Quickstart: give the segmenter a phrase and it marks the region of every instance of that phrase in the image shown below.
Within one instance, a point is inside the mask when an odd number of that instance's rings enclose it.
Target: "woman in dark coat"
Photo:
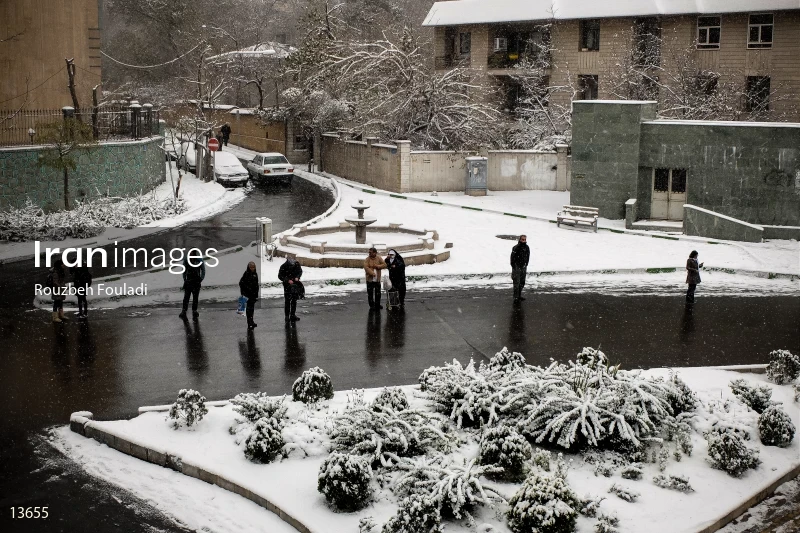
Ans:
[[[385,261],[393,290],[397,291],[399,296],[400,308],[404,308],[404,302],[406,290],[405,264],[401,255],[394,249],[390,249],[386,258]]]
[[[69,320],[64,316],[63,303],[66,298],[65,294],[67,283],[66,278],[67,276],[65,267],[60,259],[56,259],[50,272],[48,281],[53,291],[53,295],[52,299],[53,303],[52,321],[58,323]]]
[[[78,318],[88,318],[88,303],[87,296],[89,288],[92,284],[92,276],[90,270],[85,264],[71,269],[73,277],[73,284],[77,292],[78,314]]]
[[[246,313],[248,329],[252,329],[258,326],[253,320],[254,312],[254,307],[259,295],[259,281],[255,263],[250,261],[244,273],[239,282],[241,295],[247,298],[246,309]]]
[[[686,267],[687,273],[686,283],[688,284],[688,288],[686,296],[686,303],[690,305],[694,304],[696,287],[701,281],[699,269],[703,267],[703,263],[698,263],[698,251],[692,251],[687,261]]]

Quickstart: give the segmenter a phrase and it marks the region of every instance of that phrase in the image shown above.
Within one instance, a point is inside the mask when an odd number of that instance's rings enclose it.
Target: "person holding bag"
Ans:
[[[259,280],[255,262],[250,261],[239,282],[240,294],[247,299],[246,304],[246,313],[248,329],[252,329],[258,326],[254,321],[254,307],[259,295]]]
[[[404,302],[406,290],[405,264],[401,255],[394,249],[390,249],[385,260],[386,267],[388,271],[392,290],[397,291],[399,299],[399,305],[400,309],[404,309]]]

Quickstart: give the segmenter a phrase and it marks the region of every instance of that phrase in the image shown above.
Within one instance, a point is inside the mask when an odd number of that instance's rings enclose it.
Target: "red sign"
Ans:
[[[208,142],[208,147],[211,152],[214,152],[219,150],[219,142],[214,138],[210,138]]]

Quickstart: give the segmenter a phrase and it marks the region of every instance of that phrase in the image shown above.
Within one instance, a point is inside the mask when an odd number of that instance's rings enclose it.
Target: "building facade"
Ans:
[[[0,5],[0,109],[15,110],[22,108],[29,109],[55,109],[74,104],[69,90],[65,58],[73,59],[75,67],[75,91],[80,107],[87,107],[91,105],[92,88],[101,82],[100,27],[101,13],[99,0],[3,0]]]
[[[797,0],[691,0],[667,3],[650,0],[621,4],[580,0],[459,0],[434,3],[423,25],[434,27],[434,57],[436,69],[448,69],[460,63],[477,71],[477,81],[504,89],[497,97],[506,99],[506,109],[514,110],[517,67],[525,58],[540,58],[545,53],[546,76],[544,81],[550,88],[550,104],[568,106],[572,99],[643,99],[659,101],[660,114],[677,118],[712,118],[800,121],[800,5]],[[696,112],[712,94],[715,108],[704,114]]]

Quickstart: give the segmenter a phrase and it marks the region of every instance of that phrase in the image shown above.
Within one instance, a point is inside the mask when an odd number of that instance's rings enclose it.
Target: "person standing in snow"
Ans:
[[[404,301],[406,290],[405,264],[401,255],[394,249],[390,249],[385,260],[386,267],[388,271],[390,281],[392,285],[392,289],[398,291],[400,309],[404,309]]]
[[[229,139],[231,134],[231,129],[230,124],[226,122],[222,127],[220,131],[221,131],[223,141],[225,146],[228,146]],[[220,146],[222,146],[222,143],[220,143]]]
[[[285,319],[286,323],[295,322],[301,320],[296,315],[296,309],[297,301],[303,290],[300,280],[303,272],[300,264],[292,254],[288,254],[286,260],[279,269],[278,278],[283,284],[285,304]]]
[[[73,284],[76,290],[78,307],[78,317],[79,319],[88,317],[88,305],[87,294],[92,283],[92,276],[88,267],[84,263],[80,266],[72,267]]]
[[[364,268],[366,276],[366,281],[368,297],[368,301],[370,309],[379,310],[383,308],[380,304],[381,298],[381,272],[386,266],[385,261],[378,257],[376,248],[370,247],[368,256],[364,262]]]
[[[247,298],[246,307],[246,313],[248,329],[252,329],[258,326],[254,321],[254,306],[258,298],[259,292],[259,280],[255,262],[250,261],[246,269],[239,282],[240,294]]]
[[[510,264],[512,268],[512,277],[514,296],[514,301],[518,302],[526,299],[521,295],[524,288],[528,265],[530,257],[530,251],[527,243],[527,239],[526,235],[520,235],[518,242],[512,249],[510,260]]]
[[[221,131],[217,131],[216,135],[215,137],[218,143],[219,149],[219,151],[222,151],[224,137]]]
[[[65,299],[66,285],[66,272],[61,259],[55,259],[52,267],[48,275],[47,284],[53,291],[52,302],[53,300],[52,322],[59,323],[69,320],[64,316],[63,307],[63,303]]]
[[[698,263],[698,253],[696,250],[691,252],[689,257],[687,260],[686,268],[687,272],[686,284],[688,284],[688,289],[686,295],[686,305],[692,305],[695,303],[695,292],[697,284],[701,283],[701,277],[700,279],[699,269],[703,267],[703,263]]]
[[[202,282],[205,276],[205,264],[202,258],[194,258],[190,261],[187,255],[183,262],[184,270],[183,274],[184,286],[183,284],[184,295],[182,311],[178,316],[183,319],[186,319],[190,295],[192,298],[193,319],[197,319],[199,315],[198,308],[198,300]]]

